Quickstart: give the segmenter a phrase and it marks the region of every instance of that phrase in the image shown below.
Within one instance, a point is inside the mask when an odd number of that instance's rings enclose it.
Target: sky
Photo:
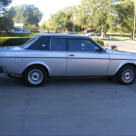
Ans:
[[[42,13],[43,13],[43,17],[40,23],[39,22],[40,26],[43,22],[44,21],[48,20],[50,17],[50,15],[55,13],[59,10],[66,7],[74,5],[79,5],[81,2],[81,0],[12,0],[12,2],[9,7],[10,7],[23,4],[33,4],[36,8],[37,6]]]

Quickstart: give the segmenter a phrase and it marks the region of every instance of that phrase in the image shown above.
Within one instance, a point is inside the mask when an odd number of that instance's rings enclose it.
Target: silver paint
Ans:
[[[100,52],[98,51],[65,51],[57,50],[59,51],[49,50],[28,50],[18,46],[8,47],[1,47],[0,50],[0,67],[1,65],[4,69],[5,74],[6,73],[20,75],[24,72],[25,69],[32,65],[41,65],[45,67],[48,70],[49,76],[101,76],[106,76],[115,75],[117,72],[123,65],[128,64],[132,64],[136,65],[136,54],[132,53],[116,51],[111,50],[107,50],[102,47],[97,43],[96,44],[104,50]],[[71,35],[60,35],[61,38],[69,38]],[[83,36],[79,36],[78,38],[84,38]],[[53,38],[57,35],[51,35]],[[73,35],[72,35],[73,37],[78,37]],[[91,37],[90,40],[92,40]],[[38,37],[40,36],[39,34]]]

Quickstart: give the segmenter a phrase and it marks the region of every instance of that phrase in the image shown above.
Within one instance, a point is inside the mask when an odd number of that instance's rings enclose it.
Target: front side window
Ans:
[[[75,39],[69,39],[68,42],[69,46],[69,50],[74,51],[97,51],[101,49],[96,45],[96,44],[89,40]]]
[[[66,40],[63,38],[53,38],[51,41],[51,50],[66,50]]]

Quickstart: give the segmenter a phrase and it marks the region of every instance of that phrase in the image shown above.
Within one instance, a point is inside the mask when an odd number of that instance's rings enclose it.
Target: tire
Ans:
[[[118,80],[120,84],[126,85],[130,85],[131,84],[135,81],[136,71],[134,67],[130,65],[125,65],[127,66],[122,67],[117,74],[117,80]]]
[[[39,66],[32,66],[27,69],[26,70],[24,73],[24,78],[27,85],[31,87],[37,87],[42,86],[45,82],[47,78],[47,74],[43,67]]]

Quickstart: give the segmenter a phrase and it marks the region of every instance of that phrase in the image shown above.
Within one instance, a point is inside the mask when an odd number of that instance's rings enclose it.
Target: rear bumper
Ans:
[[[2,67],[0,65],[0,73],[3,73],[4,72]]]

